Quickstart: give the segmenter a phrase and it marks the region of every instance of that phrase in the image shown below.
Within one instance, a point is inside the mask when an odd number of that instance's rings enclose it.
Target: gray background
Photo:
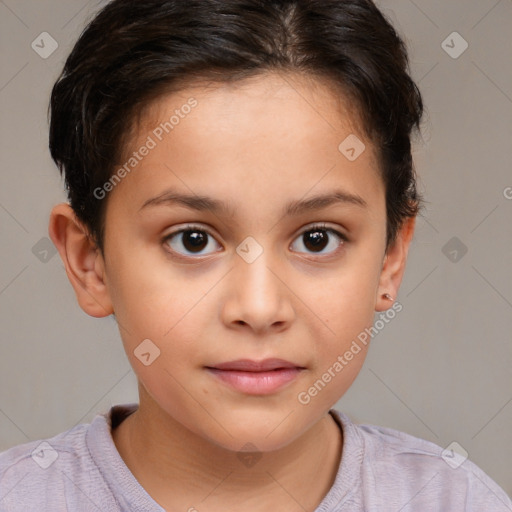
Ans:
[[[408,43],[413,74],[423,94],[427,109],[422,137],[415,146],[415,160],[420,179],[420,190],[429,202],[418,224],[399,298],[404,310],[374,338],[367,361],[356,382],[337,405],[356,421],[392,427],[446,447],[455,440],[468,452],[470,458],[512,495],[512,221],[512,138],[512,0],[381,0],[378,4]],[[0,301],[0,449],[57,434],[108,409],[112,404],[138,401],[136,380],[125,355],[114,318],[97,319],[87,316],[78,305],[60,259],[46,235],[51,206],[66,199],[60,176],[49,155],[46,113],[51,87],[85,22],[105,2],[77,0],[0,0],[1,74],[0,80],[1,124],[0,222],[1,232]],[[470,44],[458,58],[451,57],[441,44],[455,30]],[[44,60],[31,46],[46,31],[58,42],[57,50]],[[452,52],[462,49],[460,39],[447,40]]]

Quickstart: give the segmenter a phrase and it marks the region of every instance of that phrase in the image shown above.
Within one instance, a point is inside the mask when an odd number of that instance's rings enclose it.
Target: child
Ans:
[[[120,405],[53,438],[13,447],[0,456],[0,511],[270,511],[366,512],[431,511],[512,511],[512,502],[502,489],[474,464],[434,444],[388,428],[356,424],[333,407],[357,376],[369,347],[364,331],[372,326],[374,312],[394,312],[416,218],[421,207],[411,155],[411,132],[419,127],[423,109],[421,94],[409,76],[406,48],[394,29],[370,0],[114,0],[103,8],[79,38],[51,95],[50,151],[65,178],[70,203],[54,207],[48,226],[82,310],[95,318],[115,314],[125,349],[139,383],[139,404]]]

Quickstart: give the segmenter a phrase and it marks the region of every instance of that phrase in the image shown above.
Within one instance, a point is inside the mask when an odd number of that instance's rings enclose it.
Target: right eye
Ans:
[[[163,240],[173,251],[178,253],[180,256],[191,257],[194,255],[204,256],[216,252],[214,251],[208,252],[205,254],[201,252],[206,249],[210,248],[216,244],[211,242],[215,240],[210,232],[199,226],[190,225],[185,227],[166,236]]]

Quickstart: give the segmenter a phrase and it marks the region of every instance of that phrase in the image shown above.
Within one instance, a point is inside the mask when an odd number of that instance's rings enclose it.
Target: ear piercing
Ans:
[[[386,293],[382,295],[382,297],[388,300],[394,301],[392,300],[394,300],[390,295],[389,293]]]

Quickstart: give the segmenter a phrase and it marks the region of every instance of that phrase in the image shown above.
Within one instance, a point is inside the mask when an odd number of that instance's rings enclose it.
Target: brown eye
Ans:
[[[177,231],[169,235],[165,238],[165,243],[174,251],[185,256],[192,254],[199,255],[207,255],[214,251],[208,251],[204,254],[203,251],[208,248],[215,248],[216,243],[215,240],[211,234],[203,229],[191,226],[191,227]]]
[[[193,252],[199,252],[204,249],[207,244],[207,239],[208,235],[206,233],[198,231],[187,230],[187,231],[182,232],[182,243],[186,250]]]
[[[323,250],[329,241],[329,237],[326,231],[320,230],[315,230],[313,231],[309,231],[303,234],[303,243],[305,247],[309,250],[316,251],[314,252]]]
[[[345,236],[334,229],[328,228],[324,225],[314,226],[302,232],[300,236],[297,239],[299,247],[298,252],[304,252],[300,249],[303,248],[308,252],[315,254],[332,254],[336,252],[338,248],[344,244],[347,240]],[[323,251],[327,248],[332,250]]]

